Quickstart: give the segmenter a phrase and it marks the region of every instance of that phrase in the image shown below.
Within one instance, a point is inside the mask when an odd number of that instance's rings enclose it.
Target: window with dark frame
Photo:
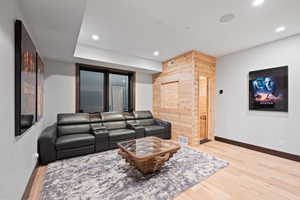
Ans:
[[[82,64],[76,64],[76,112],[92,113],[105,112],[132,112],[134,109],[134,85],[135,73],[130,71],[119,70],[95,66],[91,66]]]

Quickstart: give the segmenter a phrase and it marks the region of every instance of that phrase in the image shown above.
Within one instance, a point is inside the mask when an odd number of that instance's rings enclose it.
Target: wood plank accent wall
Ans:
[[[201,75],[209,77],[210,91],[211,96],[209,100],[211,106],[208,108],[209,116],[209,122],[208,126],[209,132],[209,139],[214,139],[214,125],[213,120],[214,106],[215,80],[215,68],[216,60],[215,58],[193,50],[184,54],[163,62],[163,72],[153,75],[153,113],[155,117],[172,122],[172,139],[177,140],[179,136],[186,136],[189,140],[189,144],[199,144],[200,138],[199,99],[199,76]]]

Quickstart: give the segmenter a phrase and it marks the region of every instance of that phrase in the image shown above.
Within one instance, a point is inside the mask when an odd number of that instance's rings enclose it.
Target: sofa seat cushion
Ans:
[[[163,133],[165,131],[165,127],[157,125],[149,125],[151,126],[147,126],[143,127],[145,128],[145,131],[147,136],[152,135],[157,135]]]
[[[95,137],[91,134],[76,134],[72,135],[68,135],[62,136],[57,138],[56,145],[56,149],[59,150],[65,149],[76,148],[95,144]]]
[[[110,140],[117,141],[131,138],[135,138],[135,131],[130,129],[117,129],[115,130],[110,130],[109,133]]]

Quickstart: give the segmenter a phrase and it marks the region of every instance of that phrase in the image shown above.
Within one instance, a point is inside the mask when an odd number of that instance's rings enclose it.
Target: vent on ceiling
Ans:
[[[168,62],[168,66],[171,67],[176,63],[172,60]]]
[[[235,15],[231,13],[227,14],[226,14],[221,17],[219,21],[222,23],[227,23],[232,21],[235,17]]]

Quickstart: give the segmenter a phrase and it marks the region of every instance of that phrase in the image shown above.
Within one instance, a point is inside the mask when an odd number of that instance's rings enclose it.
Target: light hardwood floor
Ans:
[[[195,149],[214,155],[231,163],[228,167],[220,170],[215,174],[211,176],[207,179],[177,196],[174,200],[225,200],[229,199],[240,200],[300,200],[300,163],[254,151],[231,145],[215,141],[199,145],[194,146]],[[29,197],[30,200],[39,200],[43,182],[43,178],[47,168],[46,166],[38,168]]]

